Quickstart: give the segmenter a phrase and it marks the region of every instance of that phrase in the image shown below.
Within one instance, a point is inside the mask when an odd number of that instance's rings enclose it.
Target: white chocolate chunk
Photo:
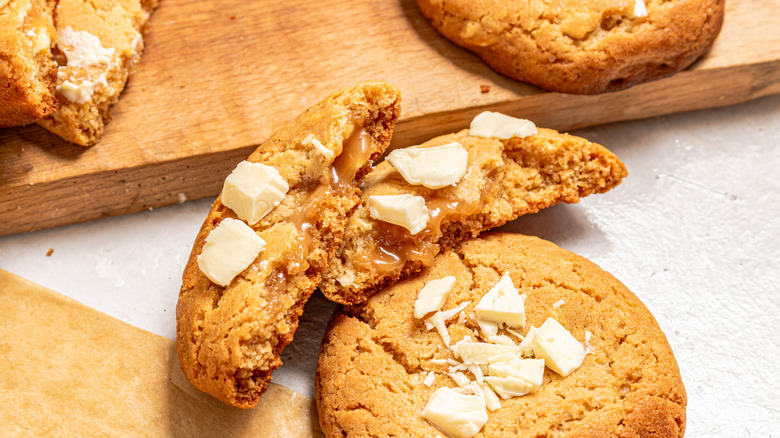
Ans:
[[[423,186],[430,189],[438,189],[458,183],[466,173],[468,161],[468,153],[460,143],[454,142],[445,145],[425,148],[415,147],[394,150],[385,158],[401,175],[409,184]]]
[[[435,380],[435,375],[433,371],[430,371],[425,378],[424,377],[423,384],[424,384],[428,387],[432,386]]]
[[[533,390],[533,385],[522,379],[514,376],[500,377],[489,376],[484,379],[502,399],[506,399],[527,394]]]
[[[60,84],[55,87],[57,91],[70,101],[76,103],[84,103],[90,101],[96,87],[101,83],[95,81],[90,81],[84,80],[79,85],[69,80],[65,80]]]
[[[494,322],[486,321],[477,318],[477,323],[480,328],[481,336],[488,342],[497,344],[513,346],[517,344],[510,338],[504,335],[498,335],[498,324]]]
[[[460,364],[453,365],[449,367],[448,371],[449,373],[453,373],[459,371],[464,371],[468,370],[468,367],[464,364],[460,363]]]
[[[522,341],[525,337],[516,331],[512,330],[513,329],[506,328],[506,331],[516,337],[520,340]]]
[[[461,394],[449,388],[439,388],[432,395],[422,412],[421,416],[451,438],[470,438],[477,434],[488,420],[485,401],[481,396]]]
[[[480,385],[483,392],[483,397],[486,403],[486,407],[491,412],[501,408],[501,404],[499,398],[489,385],[485,382]]]
[[[497,335],[489,338],[489,342],[501,345],[513,346],[517,345],[512,339],[505,335]]]
[[[479,342],[472,342],[466,338],[453,345],[452,350],[455,355],[460,357],[463,362],[467,364],[488,364],[491,357],[510,352],[514,353],[519,351],[518,346],[511,346],[501,345]]]
[[[415,235],[424,229],[427,225],[429,217],[424,197],[419,196],[415,196],[408,194],[402,194],[400,195],[375,195],[369,196],[368,203],[370,217],[382,221],[401,226],[409,230],[412,235]]]
[[[467,386],[471,393],[484,399],[484,392],[479,383],[472,381],[471,380]]]
[[[533,386],[531,390],[536,390],[542,384],[545,366],[545,361],[542,359],[526,359],[514,358],[510,360],[498,362],[489,364],[488,375],[498,377],[516,377],[524,380]]]
[[[93,65],[106,64],[110,62],[115,51],[115,48],[104,48],[101,44],[100,39],[96,36],[86,31],[76,31],[72,27],[68,26],[63,29],[59,29],[57,34],[58,46],[64,53],[67,59],[67,66],[72,67],[81,67]]]
[[[497,335],[498,331],[498,324],[494,322],[482,320],[483,319],[477,319],[477,323],[480,329],[480,332],[484,340],[488,340],[492,337]]]
[[[324,146],[319,140],[315,138],[311,133],[306,136],[302,142],[303,145],[312,144],[315,148],[315,149],[327,159],[334,157],[334,152]]]
[[[201,271],[212,281],[221,286],[226,286],[240,273],[246,269],[263,249],[266,242],[256,234],[254,230],[241,221],[230,218],[225,218],[207,236],[201,253],[197,258],[197,263]]]
[[[565,300],[562,299],[556,302],[552,305],[553,309],[557,309],[561,307],[564,303],[565,305]]]
[[[426,326],[428,330],[435,327],[437,331],[445,345],[449,346],[451,339],[443,317],[441,311],[438,311],[430,317],[425,320]]]
[[[467,366],[467,368],[474,376],[476,381],[480,384],[484,382],[484,374],[480,365],[475,364],[471,364]]]
[[[645,17],[648,15],[646,7],[644,0],[635,0],[635,2],[633,12],[633,17]]]
[[[536,328],[532,326],[524,338],[519,345],[521,355],[526,356],[533,356],[534,354],[533,340],[535,335]]]
[[[471,382],[466,375],[459,371],[457,372],[448,373],[448,374],[455,382],[459,387],[463,387],[467,386]]]
[[[420,291],[414,305],[414,317],[421,318],[430,312],[434,312],[440,310],[447,298],[455,283],[456,278],[452,276],[447,276],[440,279],[433,280],[427,283]]]
[[[425,325],[428,330],[435,327],[437,330],[444,343],[449,346],[451,338],[450,337],[445,322],[457,314],[470,304],[470,300],[466,302],[462,303],[457,307],[448,311],[437,311],[430,317],[425,320]]]
[[[486,294],[482,298],[475,308],[476,315],[482,320],[503,323],[511,327],[522,327],[525,323],[524,297],[520,295],[514,286],[511,278],[508,274],[504,274],[497,284]]]
[[[471,303],[471,301],[467,301],[460,304],[456,307],[447,311],[441,311],[444,320],[448,320],[458,314],[464,309]]]
[[[492,356],[488,359],[488,363],[490,364],[501,363],[499,362],[509,361],[513,359],[518,358],[517,352],[507,352],[498,355]]]
[[[255,224],[281,202],[288,191],[290,187],[274,167],[259,163],[254,163],[242,160],[225,180],[222,193],[222,203],[234,211],[238,217],[251,225]]]
[[[465,313],[466,312],[462,311],[458,314],[458,317],[457,324],[461,325],[465,325],[466,323],[466,318]]]
[[[478,137],[506,139],[514,137],[524,137],[536,134],[537,132],[536,126],[528,120],[511,117],[500,113],[486,111],[477,115],[472,121],[470,127],[469,135]]]
[[[452,388],[452,390],[460,394],[474,395],[474,391],[472,385],[467,385],[469,386]]]
[[[536,357],[544,359],[547,367],[564,377],[568,376],[581,365],[586,355],[586,350],[582,344],[568,331],[559,323],[552,318],[547,318],[543,325],[535,330],[533,338],[533,349]]]

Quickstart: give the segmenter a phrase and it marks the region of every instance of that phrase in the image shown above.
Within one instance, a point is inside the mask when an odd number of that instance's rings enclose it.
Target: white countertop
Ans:
[[[548,239],[593,261],[622,281],[651,309],[670,341],[681,369],[689,398],[687,437],[773,436],[780,425],[780,204],[780,96],[772,96],[742,105],[597,127],[573,132],[608,147],[624,161],[630,174],[623,184],[606,194],[592,196],[575,205],[560,205],[508,224],[507,229]],[[175,307],[182,271],[196,234],[213,200],[207,199],[125,216],[0,238],[0,267],[64,294],[129,323],[169,338],[175,338]],[[317,292],[305,309],[297,336],[282,356],[285,363],[275,374],[274,381],[311,396],[318,344],[333,307]]]

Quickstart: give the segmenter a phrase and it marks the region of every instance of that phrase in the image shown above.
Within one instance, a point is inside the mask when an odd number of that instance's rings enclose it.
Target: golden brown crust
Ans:
[[[624,164],[604,147],[581,138],[547,129],[539,129],[537,134],[523,138],[517,137],[505,140],[469,136],[467,130],[433,139],[421,145],[425,147],[458,142],[469,152],[469,165],[465,176],[456,186],[433,190],[409,184],[388,162],[380,163],[364,181],[362,198],[366,202],[369,196],[407,193],[424,197],[430,211],[438,205],[457,203],[456,213],[442,219],[439,233],[433,220],[429,221],[429,227],[414,237],[404,228],[370,218],[365,202],[351,215],[343,241],[323,276],[320,288],[329,299],[344,304],[358,304],[388,284],[420,270],[441,251],[491,228],[499,226],[522,215],[532,213],[560,202],[577,203],[581,197],[606,191],[618,185],[627,174]],[[380,252],[398,254],[399,262],[378,264],[373,261]]]
[[[65,80],[78,84],[88,81],[96,84],[89,100],[82,102],[71,101],[65,94],[57,93],[62,106],[55,113],[39,122],[41,126],[70,142],[85,146],[93,145],[99,140],[110,117],[110,108],[118,99],[139,60],[144,47],[143,35],[149,18],[158,1],[142,0],[101,0],[97,1],[75,0],[59,0],[56,11],[56,24],[59,34],[70,31],[88,32],[98,38],[102,47],[115,50],[109,62],[85,66],[61,65],[58,70],[57,86],[62,86]],[[60,39],[57,47],[62,50],[65,43]]]
[[[617,90],[671,75],[687,67],[709,49],[719,32],[723,22],[724,0],[646,0],[648,17],[632,17],[634,0],[533,0],[526,2],[511,0],[416,0],[420,9],[438,31],[457,44],[474,52],[496,71],[515,79],[531,83],[547,90],[578,94],[593,94]]]
[[[341,239],[348,214],[360,203],[358,181],[389,143],[395,121],[400,113],[400,94],[394,86],[380,82],[367,82],[333,95],[308,110],[275,133],[247,159],[274,166],[289,185],[290,190],[281,203],[252,227],[266,242],[266,246],[254,263],[225,287],[219,287],[203,275],[195,262],[207,235],[224,218],[236,218],[235,214],[217,199],[199,233],[183,275],[183,282],[177,307],[177,350],[182,370],[195,387],[231,405],[248,408],[256,405],[274,370],[281,364],[280,352],[292,339],[304,304],[318,283],[322,272]],[[331,168],[337,168],[350,158],[348,144],[353,135],[367,132],[367,156],[357,157],[350,166],[355,176],[334,188]],[[335,154],[334,158],[326,158],[310,145],[301,144],[310,133]],[[309,222],[311,227],[304,227],[295,223]]]
[[[449,310],[470,299],[465,324],[451,319],[448,329],[454,343],[468,335],[479,338],[472,311],[477,301],[507,272],[521,293],[527,293],[525,334],[530,326],[540,326],[547,317],[553,317],[582,342],[586,330],[593,333],[590,343],[594,352],[586,357],[582,366],[565,378],[546,370],[542,387],[529,395],[502,400],[502,408],[489,413],[489,419],[477,437],[591,436],[596,437],[683,437],[685,425],[686,394],[672,350],[650,311],[623,284],[588,260],[538,238],[512,234],[496,233],[466,242],[454,250],[438,255],[436,263],[418,276],[390,286],[360,305],[335,312],[323,341],[316,379],[317,403],[321,428],[327,437],[360,437],[393,436],[428,437],[441,433],[419,415],[430,396],[437,388],[458,386],[446,373],[449,366],[440,360],[455,358],[435,330],[427,331],[422,321],[413,317],[415,298],[425,282],[451,274],[458,279],[443,308]],[[418,381],[430,371],[436,374],[431,388]],[[565,302],[557,308],[552,305],[560,300]]]
[[[56,33],[53,22],[54,0],[12,0],[0,2],[0,127],[18,126],[31,123],[52,113],[57,107],[54,89],[56,74],[56,67],[51,50]]]

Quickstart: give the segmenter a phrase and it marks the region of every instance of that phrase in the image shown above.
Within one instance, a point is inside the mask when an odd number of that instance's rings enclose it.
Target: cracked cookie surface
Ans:
[[[501,401],[502,408],[489,413],[489,419],[477,437],[653,436],[658,437],[682,437],[685,426],[686,395],[677,364],[667,340],[649,310],[623,284],[591,262],[542,239],[514,234],[494,233],[468,241],[438,256],[434,265],[416,276],[388,287],[360,306],[346,307],[334,313],[322,343],[316,380],[317,402],[321,426],[327,437],[429,436],[444,435],[419,415],[431,395],[437,388],[459,386],[446,374],[449,365],[442,362],[455,358],[435,330],[427,330],[422,320],[414,318],[414,301],[425,283],[451,274],[457,280],[441,310],[448,310],[470,300],[463,323],[455,318],[447,325],[453,344],[468,335],[479,339],[479,330],[472,315],[477,301],[507,272],[520,292],[527,294],[525,309],[527,321],[521,332],[525,335],[531,325],[537,327],[552,316],[581,341],[590,330],[592,351],[576,371],[564,378],[546,369],[542,386],[530,394]],[[431,371],[436,376],[429,388],[420,380]]]
[[[382,162],[367,176],[363,186],[363,204],[351,215],[342,243],[323,276],[320,288],[329,299],[344,304],[356,304],[364,301],[372,294],[396,280],[419,271],[430,264],[437,253],[484,231],[501,225],[522,215],[532,213],[560,202],[575,203],[587,195],[604,192],[619,184],[627,174],[624,164],[604,147],[581,138],[541,128],[534,135],[504,139],[476,137],[470,135],[468,130],[435,138],[420,146],[431,147],[456,142],[462,145],[469,155],[466,174],[455,186],[434,190],[408,183],[389,162]],[[427,227],[414,237],[404,228],[371,218],[366,201],[370,195],[391,195],[410,194],[424,197],[431,217]]]
[[[349,214],[360,202],[358,183],[387,146],[400,110],[400,93],[391,85],[379,82],[367,82],[335,94],[309,109],[293,121],[276,132],[249,157],[248,161],[273,166],[290,187],[279,205],[250,228],[267,243],[262,253],[224,288],[213,283],[199,269],[196,258],[201,252],[207,236],[224,218],[236,219],[236,214],[217,199],[198,235],[184,273],[177,309],[177,352],[182,370],[195,387],[229,404],[244,408],[254,407],[265,390],[273,372],[281,364],[280,353],[292,339],[305,303],[319,282],[321,273],[340,241]],[[307,139],[312,136],[318,139],[321,149],[316,149]]]
[[[441,34],[457,44],[474,52],[493,69],[509,77],[530,83],[551,91],[580,94],[592,94],[618,90],[671,75],[689,66],[711,46],[722,26],[725,0],[645,0],[647,16],[633,16],[635,0],[532,0],[528,1],[506,0],[416,0],[423,14]]]

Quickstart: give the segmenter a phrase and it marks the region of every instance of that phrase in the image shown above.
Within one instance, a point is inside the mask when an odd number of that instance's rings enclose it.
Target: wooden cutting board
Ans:
[[[724,28],[713,49],[688,70],[673,77],[618,92],[595,96],[578,96],[550,93],[496,74],[473,55],[442,38],[419,13],[413,0],[331,0],[313,1],[163,0],[152,18],[146,50],[135,75],[116,107],[103,139],[96,147],[84,148],[66,143],[36,126],[0,130],[0,235],[122,214],[208,196],[216,196],[227,173],[280,125],[333,91],[367,79],[386,80],[398,86],[403,94],[403,113],[392,144],[411,145],[433,136],[465,128],[474,115],[487,108],[530,119],[541,126],[565,130],[608,122],[732,104],[780,91],[780,26],[776,0],[729,0]],[[480,86],[489,85],[490,91],[482,94]]]

